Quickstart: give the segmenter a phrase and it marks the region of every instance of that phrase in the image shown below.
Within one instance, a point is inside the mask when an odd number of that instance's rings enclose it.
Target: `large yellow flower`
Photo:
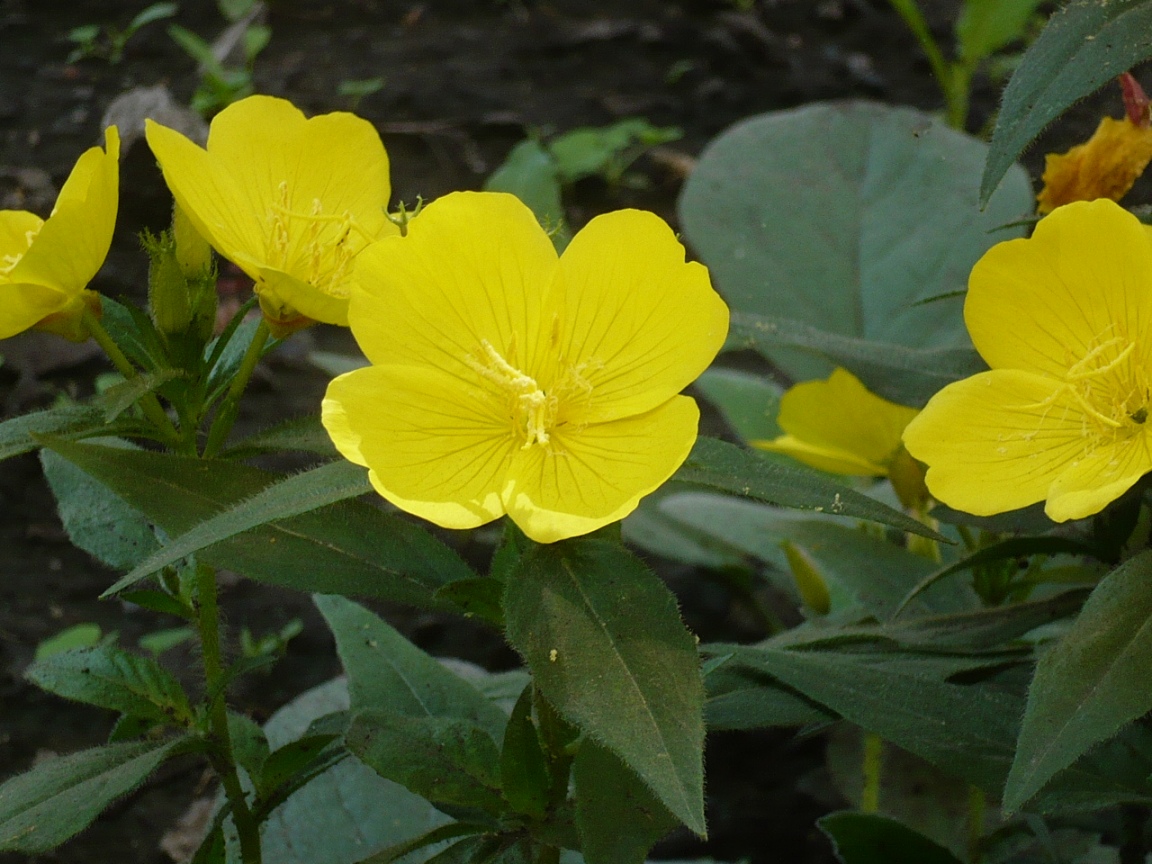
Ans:
[[[54,209],[46,221],[27,211],[0,211],[0,338],[7,338],[35,326],[80,341],[89,336],[80,319],[87,308],[98,314],[100,307],[99,295],[86,288],[104,262],[111,243],[118,205],[118,181],[119,137],[115,126],[105,131],[106,150],[95,146],[82,154],[60,192]]]
[[[992,370],[950,385],[937,393],[905,432],[904,441],[912,455],[928,464],[927,485],[934,496],[952,507],[979,515],[990,515],[1046,500],[1046,513],[1057,522],[1098,513],[1152,468],[1152,254],[1152,232],[1112,201],[1100,200],[1062,206],[1039,223],[1032,238],[1007,241],[988,250],[971,274],[964,314],[973,342]]]
[[[145,133],[175,199],[201,234],[224,256],[253,278],[261,307],[274,333],[282,334],[315,321],[346,325],[349,287],[354,259],[369,242],[398,231],[385,215],[390,193],[388,157],[376,131],[369,122],[343,111],[308,119],[287,100],[255,95],[230,105],[212,120],[206,151],[172,129],[148,120]]]
[[[546,543],[586,533],[626,516],[643,496],[661,485],[685,459],[697,436],[698,410],[693,399],[678,394],[713,360],[727,334],[728,308],[712,289],[704,266],[685,262],[683,248],[667,225],[652,213],[625,210],[597,217],[574,238],[561,258],[531,212],[513,196],[496,193],[456,193],[432,203],[411,223],[407,238],[389,238],[368,248],[358,261],[349,315],[352,331],[372,365],[334,379],[323,403],[323,422],[339,450],[351,461],[368,467],[374,488],[399,507],[448,528],[472,528],[507,514],[531,539]]]

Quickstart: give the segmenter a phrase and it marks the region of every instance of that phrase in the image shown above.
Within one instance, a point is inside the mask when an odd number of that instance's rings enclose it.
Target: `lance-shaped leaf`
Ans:
[[[108,594],[117,593],[158,571],[206,548],[215,545],[259,526],[311,512],[325,506],[347,500],[372,491],[366,471],[361,467],[341,459],[281,480],[198,525],[190,531],[172,540],[108,589]]]
[[[178,740],[165,742],[132,742],[94,748],[43,762],[31,770],[0,785],[0,850],[30,854],[48,851],[87,827],[105,808],[140,785],[182,742]]]
[[[1152,55],[1152,0],[1073,0],[1054,14],[1041,34],[1025,53],[1005,89],[990,147],[981,185],[981,200],[988,200],[1014,161],[1047,125],[1073,104]]]
[[[186,695],[175,677],[151,658],[135,655],[110,645],[92,648],[62,652],[36,662],[26,670],[25,677],[40,688],[59,696],[161,723],[186,726],[193,717]]]
[[[874,393],[899,404],[922,406],[933,395],[947,384],[986,370],[987,366],[977,352],[970,348],[921,348],[864,339],[818,329],[800,321],[736,311],[732,316],[729,339],[738,345],[754,349],[768,357],[781,348],[795,349],[850,370]]]
[[[704,731],[702,712],[704,695],[694,637],[683,626],[673,595],[655,575],[622,547],[603,541],[577,540],[535,547],[522,557],[508,582],[505,604],[508,639],[526,660],[544,697],[567,719],[617,755],[647,785],[662,804],[694,832],[704,835],[702,746]]]
[[[73,405],[33,412],[0,422],[0,460],[37,449],[40,445],[38,435],[63,435],[105,427],[102,409],[89,405]]]
[[[1152,710],[1152,692],[1147,685],[1147,671],[1152,665],[1152,552],[1145,551],[1113,571],[1098,585],[1066,635],[1041,656],[1029,694],[1015,760],[1004,793],[1004,806],[1011,811],[1020,808],[1060,770],[1067,767],[1094,745],[1114,735],[1122,726]]]
[[[361,595],[432,607],[448,607],[432,596],[437,588],[457,578],[475,578],[475,574],[458,556],[423,529],[403,519],[360,502],[348,501],[259,527],[201,551],[198,558],[210,564],[237,571],[259,581],[297,589]],[[264,490],[278,480],[278,476],[238,463],[51,440],[50,448],[108,486],[170,535],[178,536]]]
[[[828,815],[818,821],[819,828],[832,840],[837,857],[844,864],[893,864],[897,862],[915,862],[919,864],[960,864],[959,860],[947,849],[925,836],[894,819],[882,815],[844,811]]]
[[[349,750],[383,777],[398,783],[434,803],[479,808],[495,815],[502,813],[504,805],[500,790],[499,752],[494,742],[484,729],[467,721],[443,717],[415,717],[388,710],[367,710],[355,715],[345,735],[345,742]]]
[[[439,717],[468,721],[485,729],[495,742],[502,740],[507,716],[477,689],[411,643],[380,618],[357,604],[338,596],[316,596],[314,600],[336,638],[338,652],[348,678],[352,710],[379,709],[414,717]]]
[[[950,541],[903,513],[845,486],[835,483],[822,474],[800,466],[795,467],[764,459],[752,452],[716,439],[700,437],[685,463],[673,477],[679,481],[700,485],[775,505],[869,520],[945,542]]]

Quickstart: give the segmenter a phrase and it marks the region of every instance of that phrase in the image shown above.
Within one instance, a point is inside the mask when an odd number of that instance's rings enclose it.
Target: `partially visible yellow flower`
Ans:
[[[936,394],[905,432],[904,441],[911,454],[929,466],[926,483],[934,496],[955,509],[986,516],[1046,500],[1046,515],[1059,522],[1096,514],[1152,469],[1152,249],[1152,232],[1111,200],[1067,204],[1039,222],[1032,237],[997,244],[973,267],[964,314],[973,342],[992,370],[949,385]]]
[[[788,455],[807,465],[833,473],[856,476],[885,477],[902,447],[900,438],[906,426],[917,413],[917,409],[893,403],[870,392],[853,374],[839,367],[825,381],[808,381],[794,386],[782,396],[777,422],[785,434],[774,439],[753,441],[753,447]]]
[[[274,333],[280,335],[316,321],[347,326],[348,291],[355,257],[372,241],[399,231],[387,218],[385,209],[390,196],[389,163],[378,133],[369,122],[342,111],[308,119],[287,100],[254,95],[230,105],[212,120],[206,150],[177,132],[152,121],[146,123],[146,137],[174,197],[197,231],[223,256],[234,263],[253,279],[261,308]]]
[[[471,528],[507,514],[531,539],[545,543],[584,534],[624,517],[678,468],[697,439],[698,409],[693,399],[677,394],[705,369],[725,341],[729,310],[711,287],[705,267],[684,261],[684,249],[668,226],[654,214],[626,209],[599,217],[577,234],[561,258],[530,210],[509,194],[456,193],[433,202],[410,225],[407,238],[391,237],[368,248],[358,260],[349,314],[351,330],[372,365],[334,379],[323,403],[323,423],[342,455],[367,468],[376,491],[399,507],[447,528]]]
[[[109,127],[105,132],[106,148],[94,147],[82,154],[64,185],[47,220],[25,211],[0,211],[0,338],[7,338],[33,327],[53,332],[81,342],[89,335],[81,320],[86,309],[99,314],[100,296],[86,287],[103,264],[110,247],[118,206],[118,178],[119,140],[117,127]]]
[[[1049,213],[1059,206],[1077,201],[1088,201],[1102,198],[1118,201],[1129,191],[1152,159],[1152,126],[1149,121],[1148,98],[1132,76],[1126,73],[1120,77],[1127,114],[1124,119],[1103,118],[1094,134],[1087,142],[1073,147],[1064,154],[1046,154],[1043,178],[1044,185],[1037,197],[1037,211],[1041,214]]]

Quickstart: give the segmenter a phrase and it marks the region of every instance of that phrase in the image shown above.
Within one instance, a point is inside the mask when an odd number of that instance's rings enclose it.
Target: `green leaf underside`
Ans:
[[[604,541],[582,540],[535,547],[524,555],[508,582],[505,604],[508,639],[527,661],[540,692],[562,715],[623,760],[674,815],[696,833],[704,835],[702,746],[704,730],[702,720],[703,692],[694,637],[683,627],[674,598],[661,581],[623,548]]]
[[[436,717],[465,721],[478,725],[496,742],[503,740],[507,716],[477,689],[411,643],[380,618],[357,604],[338,596],[316,596],[314,600],[336,638],[338,652],[348,678],[352,711],[384,710],[416,718]]]
[[[13,418],[0,423],[0,460],[37,449],[40,445],[36,435],[64,435],[104,427],[103,412],[100,408],[88,405],[74,405],[34,412]]]
[[[151,658],[133,654],[110,645],[96,647],[63,652],[35,663],[24,673],[27,679],[41,688],[62,697],[162,723],[177,724],[190,722],[191,712],[187,698],[175,677]]]
[[[869,520],[942,541],[950,541],[903,513],[799,465],[794,467],[762,459],[752,452],[716,439],[701,437],[697,441],[691,453],[674,477],[678,481],[704,486],[779,506],[829,513],[835,515]]]
[[[919,301],[964,288],[972,265],[994,242],[1023,234],[1021,229],[988,233],[1029,213],[1034,199],[1026,173],[1019,167],[983,212],[978,206],[978,183],[987,150],[983,142],[947,127],[942,121],[918,110],[859,101],[813,104],[745,119],[710,143],[685,185],[679,208],[685,234],[735,312],[784,318],[844,336],[913,348],[970,348],[957,299],[917,305]],[[772,360],[798,381],[828,375],[829,361],[787,348],[772,348]]]
[[[177,740],[165,742],[131,742],[95,748],[48,760],[0,785],[0,850],[30,854],[46,852],[85,828],[108,806],[140,785],[173,751],[181,742]]]
[[[46,478],[57,502],[58,513],[71,542],[109,566],[118,569],[128,569],[158,548],[159,544],[148,520],[122,500],[106,486],[52,451],[45,449],[40,452],[40,460]]]
[[[702,373],[693,386],[718,408],[732,429],[746,442],[759,439],[768,440],[783,434],[776,421],[782,388],[774,382],[762,376],[733,369],[714,367]]]
[[[362,761],[382,776],[435,803],[478,808],[498,815],[503,808],[499,779],[499,751],[489,734],[477,724],[448,717],[417,717],[387,710],[371,709],[356,713],[345,735],[346,746]]]
[[[676,826],[677,821],[654,796],[651,791],[614,753],[590,739],[581,744],[573,765],[576,807],[576,824],[581,836],[583,857],[588,864],[643,864],[652,845]]]
[[[244,532],[268,523],[284,520],[371,492],[366,470],[343,459],[279,480],[247,499],[198,525],[190,531],[171,540],[109,589],[108,593],[117,593],[156,572],[206,548],[230,539]]]
[[[823,816],[817,823],[821,830],[832,841],[838,859],[844,864],[895,864],[901,862],[920,864],[960,864],[959,860],[947,849],[925,836],[894,819],[881,815],[844,811]]]
[[[931,396],[948,384],[986,370],[987,366],[976,350],[966,347],[945,348],[927,347],[909,347],[891,342],[874,341],[821,330],[799,321],[744,312],[733,312],[730,329],[730,344],[754,349],[769,358],[781,348],[794,349],[851,371],[873,392],[891,401],[915,407],[923,406]]]
[[[360,502],[347,501],[249,531],[201,552],[199,558],[210,564],[240,572],[256,580],[292,588],[361,595],[433,607],[441,606],[431,596],[438,587],[457,578],[476,577],[457,555],[418,526]],[[179,535],[258,494],[281,478],[239,463],[118,449],[53,440],[50,448],[101,481],[172,536]]]
[[[1025,53],[1004,91],[981,184],[981,199],[985,200],[991,196],[1014,161],[1051,122],[1073,104],[1152,55],[1152,0],[1072,0],[1054,14],[1041,34]]]
[[[1070,630],[1040,658],[1029,694],[1016,757],[1005,790],[1005,806],[1012,811],[1022,806],[1057,772],[1071,764],[1094,745],[1115,735],[1124,725],[1152,710],[1152,694],[1147,685],[1147,671],[1152,665],[1152,552],[1146,550],[1110,573],[1093,592]]]

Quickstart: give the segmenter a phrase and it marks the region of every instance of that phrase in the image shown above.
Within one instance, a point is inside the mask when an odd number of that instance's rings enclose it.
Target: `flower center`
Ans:
[[[1152,376],[1138,359],[1136,342],[1126,337],[1107,333],[1100,336],[1081,359],[1071,364],[1065,379],[1065,393],[1071,394],[1084,412],[1082,435],[1091,440],[1089,446],[1097,446],[1104,440],[1126,439],[1142,431],[1148,419],[1152,396]]]
[[[348,296],[347,280],[351,263],[358,251],[372,239],[356,221],[349,210],[339,213],[325,213],[321,200],[315,197],[306,211],[292,210],[287,181],[281,181],[278,186],[278,200],[271,205],[267,218],[271,230],[268,249],[271,266],[301,279],[327,295],[343,298]]]
[[[20,261],[31,247],[33,243],[40,231],[40,227],[25,232],[26,246],[24,250],[0,256],[0,277],[7,277]]]
[[[549,396],[539,385],[536,380],[511,364],[486,339],[480,341],[483,352],[481,359],[468,354],[466,361],[470,367],[487,380],[497,385],[507,398],[510,417],[514,433],[522,441],[521,449],[529,449],[535,444],[548,445],[550,441],[550,431],[555,422],[558,405],[556,396]]]

